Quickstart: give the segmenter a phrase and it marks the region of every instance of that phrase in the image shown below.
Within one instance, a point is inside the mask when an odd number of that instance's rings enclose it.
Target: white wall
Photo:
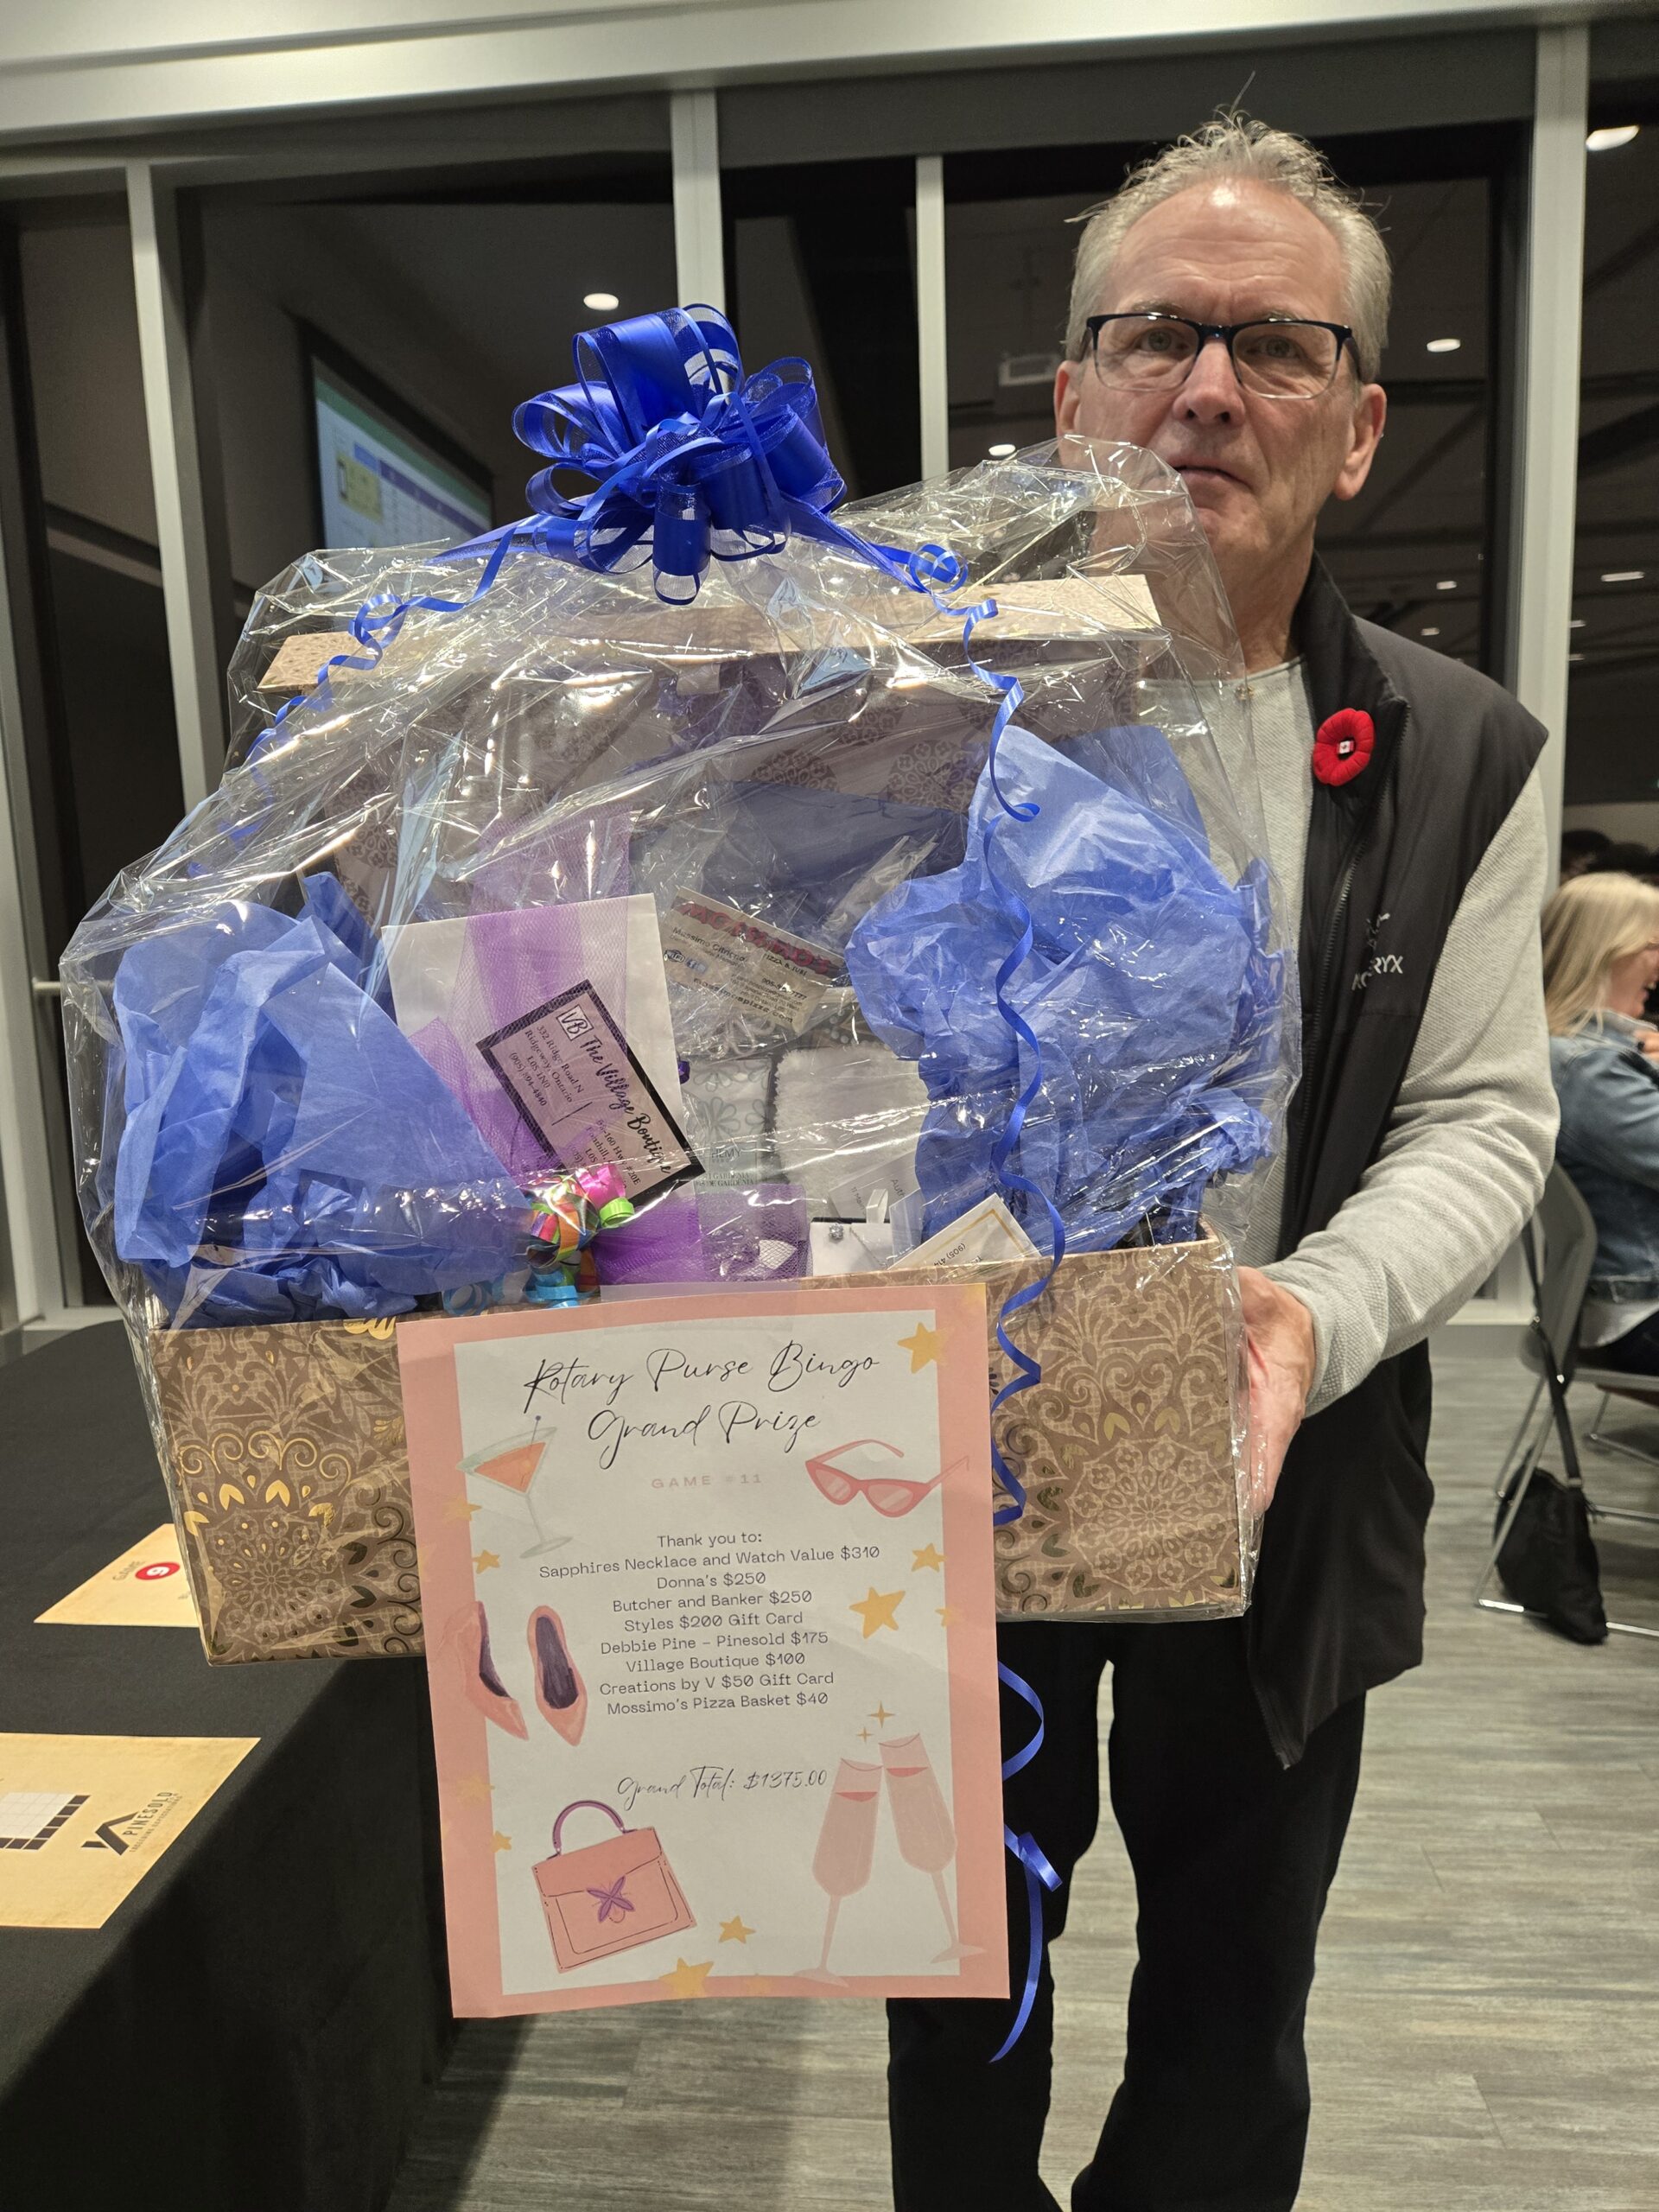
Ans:
[[[297,320],[314,324],[495,474],[499,512],[518,512],[518,482],[527,473],[511,433],[512,396],[483,373],[463,334],[436,325],[428,303],[408,295],[363,252],[347,217],[324,208],[252,205],[214,210],[206,220],[206,251],[209,333],[233,577],[256,587],[312,545],[315,537],[311,418]]]

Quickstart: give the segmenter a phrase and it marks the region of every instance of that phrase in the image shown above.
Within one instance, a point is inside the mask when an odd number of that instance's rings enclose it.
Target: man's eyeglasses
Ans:
[[[1158,311],[1093,315],[1088,319],[1089,346],[1100,380],[1113,389],[1153,393],[1174,390],[1185,383],[1204,346],[1213,340],[1226,346],[1239,385],[1247,392],[1273,399],[1306,400],[1319,397],[1334,383],[1345,346],[1357,356],[1351,328],[1337,323],[1278,317],[1231,325],[1211,325]]]

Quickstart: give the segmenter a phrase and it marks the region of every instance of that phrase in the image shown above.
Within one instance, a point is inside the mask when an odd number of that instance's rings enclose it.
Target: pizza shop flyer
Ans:
[[[983,1288],[976,1285],[880,1286],[699,1294],[404,1324],[398,1331],[438,1763],[454,2006],[462,2015],[503,2015],[699,1996],[1007,1994]]]

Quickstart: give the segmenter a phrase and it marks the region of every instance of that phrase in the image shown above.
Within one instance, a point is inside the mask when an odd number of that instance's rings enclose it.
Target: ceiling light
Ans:
[[[1432,353],[1451,353],[1461,349],[1462,340],[1455,337],[1443,337],[1427,341],[1426,350]]]
[[[1581,652],[1570,652],[1567,657],[1568,663],[1581,663],[1586,656]]]
[[[991,445],[988,449],[989,457],[1001,459],[1012,456],[1016,451],[1016,446],[1011,442],[1001,442]]]
[[[1440,580],[1436,585],[1436,589],[1442,592],[1453,591],[1458,588],[1457,580]]]
[[[1592,152],[1611,150],[1629,143],[1638,135],[1640,126],[1636,124],[1596,128],[1586,136],[1586,148]]]
[[[1644,571],[1638,569],[1631,570],[1603,572],[1599,580],[1604,583],[1611,584],[1638,582],[1643,580]]]
[[[1567,626],[1570,630],[1577,630],[1586,626],[1585,618],[1571,618]]]
[[[584,296],[582,304],[589,309],[602,312],[614,311],[620,305],[620,298],[615,295],[607,291],[594,291]]]

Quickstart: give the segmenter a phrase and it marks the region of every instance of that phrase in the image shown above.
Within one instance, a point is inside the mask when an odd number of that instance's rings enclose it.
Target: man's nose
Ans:
[[[1223,423],[1237,421],[1243,412],[1243,400],[1229,349],[1222,340],[1212,338],[1203,344],[1179,396],[1176,411],[1186,421],[1205,423]]]

